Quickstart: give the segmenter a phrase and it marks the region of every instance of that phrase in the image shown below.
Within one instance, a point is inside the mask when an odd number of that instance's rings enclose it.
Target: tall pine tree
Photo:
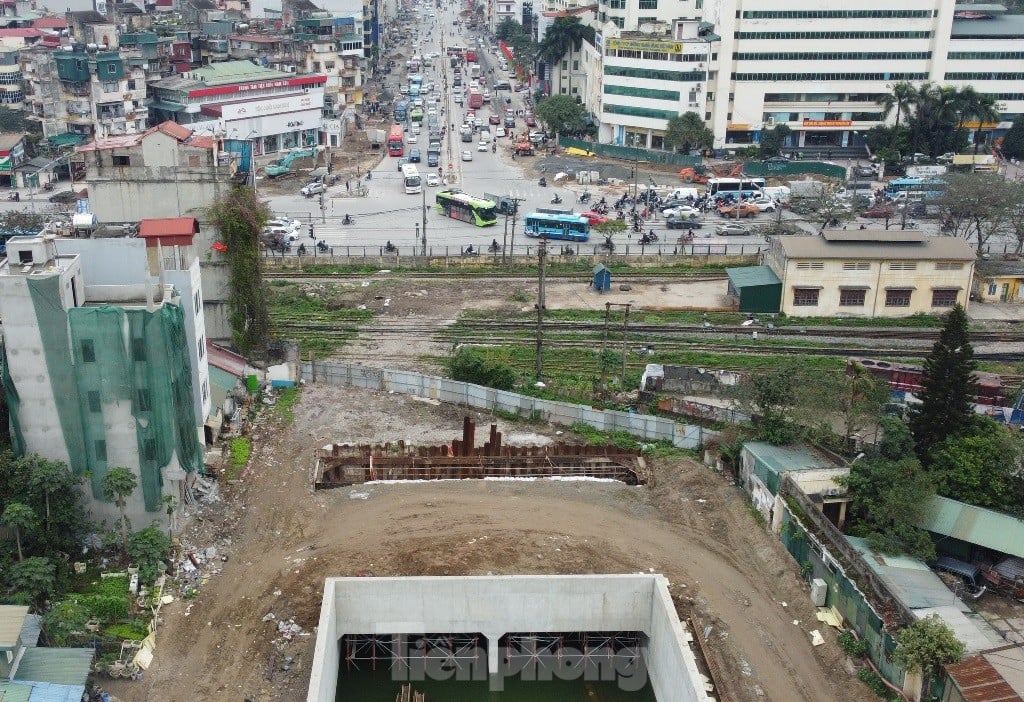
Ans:
[[[974,416],[971,399],[971,383],[976,364],[973,358],[973,349],[969,341],[967,316],[962,306],[958,305],[946,315],[945,323],[939,337],[925,361],[922,381],[923,389],[920,395],[921,404],[913,409],[910,419],[910,426],[915,441],[917,454],[922,464],[927,467],[930,463],[932,450],[948,437],[960,434],[970,427]]]

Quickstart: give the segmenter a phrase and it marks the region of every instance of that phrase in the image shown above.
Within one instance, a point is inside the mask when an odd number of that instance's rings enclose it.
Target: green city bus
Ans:
[[[497,221],[496,203],[487,199],[474,197],[457,189],[447,189],[437,192],[436,197],[436,205],[439,212],[451,218],[472,223],[479,227],[496,225]]]

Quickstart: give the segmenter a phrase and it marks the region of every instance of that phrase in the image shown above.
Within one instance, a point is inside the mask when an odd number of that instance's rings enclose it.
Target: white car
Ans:
[[[440,179],[435,173],[431,173],[426,175],[426,183],[428,187],[436,187],[440,185]]]
[[[477,151],[484,152],[488,151],[489,147],[488,142],[484,141],[480,141],[477,148]]]
[[[667,218],[672,217],[679,219],[696,218],[700,216],[700,210],[686,205],[682,205],[677,207],[662,209],[662,215]]]
[[[412,135],[417,135],[421,133],[421,128],[419,124],[415,123],[410,127],[410,131]]]
[[[461,161],[473,161],[473,155],[471,151],[465,150],[461,152]]]
[[[504,127],[499,126],[495,130],[495,138],[499,138],[506,137],[507,133]]]
[[[486,123],[482,117],[474,117],[474,125],[479,128],[485,127]]]
[[[417,133],[412,133],[407,137],[406,141],[410,144],[414,144],[418,143],[418,138],[416,134]]]
[[[756,205],[761,212],[774,212],[777,208],[777,203],[770,198],[759,198],[749,201],[751,204]]]
[[[271,219],[266,222],[265,227],[269,229],[277,227],[291,229],[296,231],[301,228],[302,224],[299,220],[291,220],[283,218],[274,218],[276,219]]]
[[[300,189],[300,193],[304,196],[309,197],[325,192],[326,189],[322,182],[312,182]]]

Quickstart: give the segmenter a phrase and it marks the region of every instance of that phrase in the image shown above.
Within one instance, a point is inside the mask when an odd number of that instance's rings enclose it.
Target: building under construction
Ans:
[[[586,477],[618,480],[631,485],[646,484],[646,467],[638,451],[624,449],[614,445],[584,445],[559,442],[545,446],[504,446],[496,424],[491,424],[488,440],[479,448],[475,442],[475,424],[467,416],[463,423],[462,437],[446,444],[425,446],[411,446],[402,441],[377,445],[332,444],[318,451],[314,474],[315,489],[324,489],[380,480],[424,480],[549,477]]]

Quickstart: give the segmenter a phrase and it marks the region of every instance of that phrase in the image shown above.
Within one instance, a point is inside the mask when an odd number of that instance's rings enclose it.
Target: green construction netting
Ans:
[[[883,623],[867,603],[855,585],[844,573],[822,558],[818,548],[812,545],[809,535],[792,516],[787,507],[784,511],[780,538],[786,548],[798,563],[810,563],[812,568],[811,578],[821,578],[828,584],[827,606],[834,606],[847,622],[868,645],[870,657],[887,681],[901,686],[906,672],[891,662],[891,655],[895,647],[895,641],[883,628]]]
[[[8,409],[9,425],[12,448],[17,455],[22,455],[25,450],[25,444],[19,420],[20,398],[16,388],[9,374],[6,346],[0,344],[0,359],[3,388]]]
[[[96,407],[126,404],[131,415],[137,450],[131,457],[138,464],[126,466],[138,471],[146,511],[159,511],[162,494],[162,470],[176,459],[183,470],[190,472],[201,468],[201,455],[193,416],[191,375],[182,309],[175,305],[164,305],[153,311],[107,306],[91,308],[73,308],[69,313],[72,346],[74,350],[80,414],[94,498],[102,499],[102,480],[108,468],[122,463],[124,459],[108,449],[118,444],[116,435],[112,440]],[[126,427],[111,426],[110,434],[122,433]]]

